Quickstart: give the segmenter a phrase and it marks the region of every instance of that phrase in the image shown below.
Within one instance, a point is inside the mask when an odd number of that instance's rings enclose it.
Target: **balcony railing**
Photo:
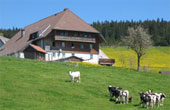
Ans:
[[[55,40],[65,41],[69,41],[82,42],[95,43],[96,43],[96,42],[95,38],[91,38],[79,37],[65,36],[56,35],[55,38]]]

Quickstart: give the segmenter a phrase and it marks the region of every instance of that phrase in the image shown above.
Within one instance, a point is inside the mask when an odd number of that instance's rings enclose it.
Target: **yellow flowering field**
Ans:
[[[153,47],[147,50],[145,55],[141,58],[141,63],[142,69],[147,69],[149,71],[155,71],[166,70],[170,70],[170,47]],[[136,54],[133,50],[125,48],[101,48],[102,50],[109,58],[114,59],[115,59],[115,66],[118,67],[131,68],[136,69],[137,67],[137,58]]]

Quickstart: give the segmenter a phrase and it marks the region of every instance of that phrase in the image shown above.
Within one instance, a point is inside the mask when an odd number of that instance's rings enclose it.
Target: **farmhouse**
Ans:
[[[9,39],[5,37],[1,36],[0,37],[0,48],[4,45],[6,44]]]
[[[80,18],[71,11],[68,9],[64,9],[63,11],[53,15],[34,23],[27,26],[20,30],[17,34],[12,37],[6,45],[4,45],[0,51],[0,55],[16,56],[22,58],[26,58],[42,60],[48,61],[63,60],[65,59],[95,63],[98,63],[99,59],[99,43],[103,42],[104,40],[103,36],[100,33],[100,32],[95,29]]]

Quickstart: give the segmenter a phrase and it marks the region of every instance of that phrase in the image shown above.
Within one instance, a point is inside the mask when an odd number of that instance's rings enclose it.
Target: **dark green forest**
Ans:
[[[147,30],[148,30],[148,33],[152,35],[152,39],[154,46],[170,46],[170,21],[166,21],[158,18],[157,20],[153,20],[137,21],[132,21],[134,20],[128,21],[107,21],[107,20],[102,22],[96,21],[98,22],[93,22],[91,25],[97,29],[97,30],[101,32],[101,34],[105,37],[106,43],[105,41],[102,45],[108,46],[117,45],[123,45],[121,41],[121,39],[122,37],[127,35],[127,31],[128,27],[136,27],[140,25]],[[0,35],[5,37],[10,38],[17,33],[20,29],[19,28],[5,29],[1,29],[0,27]]]
[[[155,46],[170,46],[170,21],[166,21],[158,18],[157,20],[153,20],[137,21],[118,21],[120,22],[114,21],[106,21],[102,22],[96,21],[98,22],[93,22],[92,26],[96,28],[99,32],[100,31],[105,38],[106,42],[105,41],[102,45],[110,46],[115,45],[123,45],[121,41],[121,39],[122,37],[127,35],[127,31],[128,27],[134,27],[134,28],[140,25],[141,26],[148,31],[148,34],[152,35],[152,39],[154,47]]]
[[[4,36],[5,37],[10,38],[16,34],[18,32],[19,32],[20,29],[18,28],[13,27],[12,29],[4,29],[0,28],[0,36]]]

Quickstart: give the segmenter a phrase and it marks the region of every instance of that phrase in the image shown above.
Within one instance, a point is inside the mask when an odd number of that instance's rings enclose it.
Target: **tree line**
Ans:
[[[91,25],[99,31],[101,32],[101,33],[104,37],[106,41],[102,44],[101,45],[111,46],[114,45],[124,45],[122,41],[121,40],[123,36],[127,36],[127,33],[128,27],[132,27],[134,28],[140,26],[141,26],[145,29],[148,30],[148,34],[152,35],[151,39],[152,39],[154,47],[155,46],[170,46],[170,21],[166,21],[163,19],[159,19],[159,18],[156,20],[150,20],[140,21],[142,20],[136,21],[132,21],[134,20],[128,21],[107,21],[107,20],[103,22],[96,21],[98,22],[93,22]],[[4,36],[8,38],[10,38],[16,34],[20,29],[18,28],[14,28],[14,27],[11,29],[1,29],[0,27],[0,36]]]
[[[12,37],[18,32],[19,32],[20,28],[13,27],[12,29],[4,29],[0,28],[0,36],[2,36],[6,37],[10,39]]]
[[[153,43],[154,46],[170,46],[170,21],[166,21],[163,19],[159,19],[159,18],[156,20],[134,21],[133,20],[129,21],[118,21],[120,22],[114,21],[107,21],[107,20],[103,22],[98,22],[100,21],[94,22],[93,21],[92,26],[97,29],[97,30],[101,32],[101,33],[104,37],[106,41],[102,45],[108,46],[117,45],[124,45],[122,41],[121,42],[122,37],[127,36],[128,32],[128,27],[137,28],[135,27],[141,26],[148,31],[148,35],[149,34],[152,36],[151,39]]]

